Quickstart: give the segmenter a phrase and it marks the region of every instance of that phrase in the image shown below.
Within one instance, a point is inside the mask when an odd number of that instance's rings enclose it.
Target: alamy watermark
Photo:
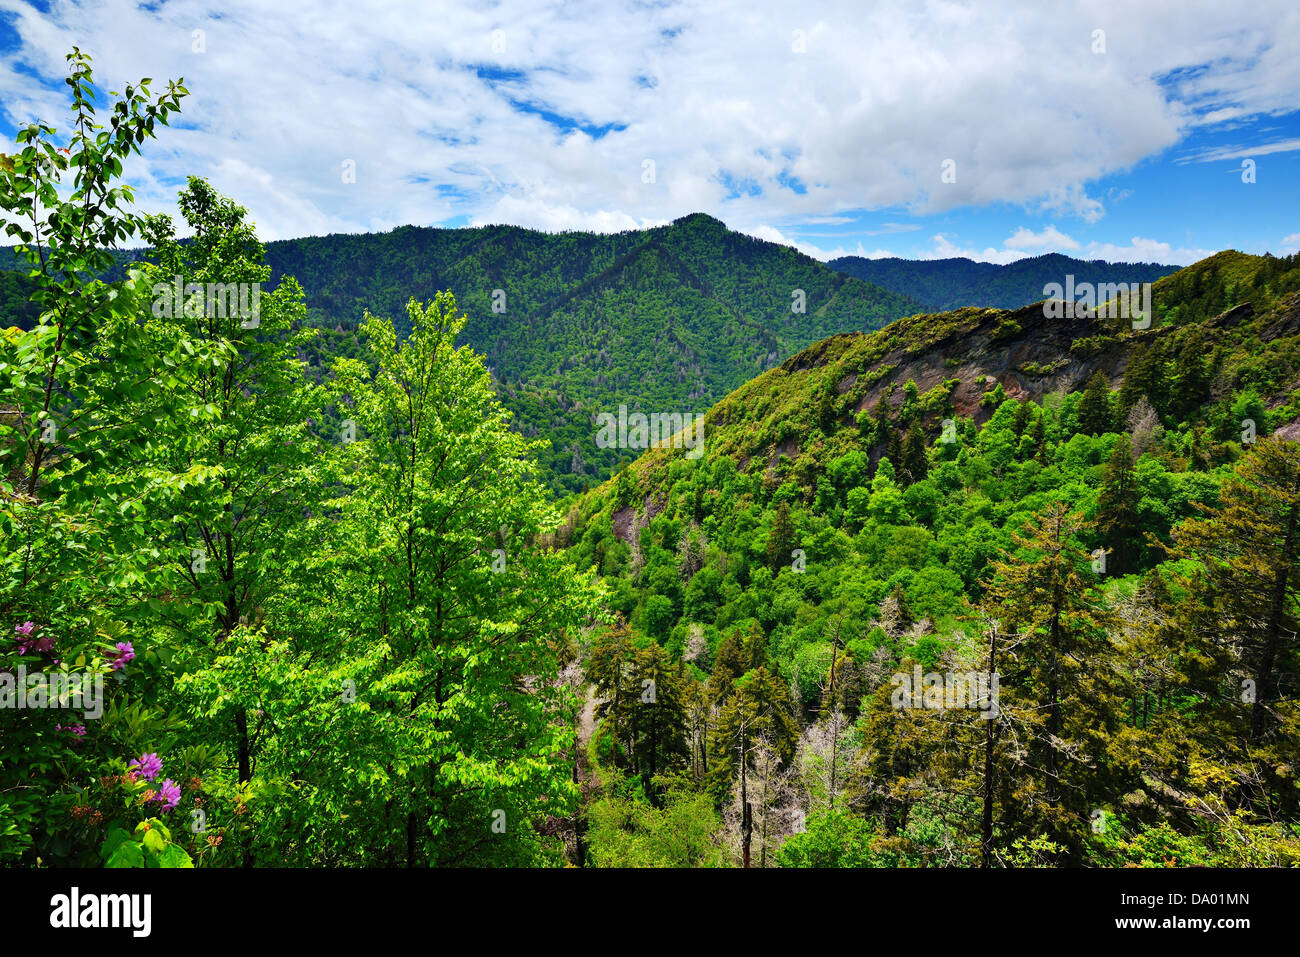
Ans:
[[[18,665],[15,673],[8,672],[0,673],[0,709],[84,709],[84,718],[95,721],[103,715],[103,675],[92,672],[27,672],[25,665]]]
[[[181,275],[176,275],[171,283],[155,283],[152,288],[153,304],[152,311],[155,318],[177,318],[183,315],[188,318],[240,318],[241,328],[250,329],[260,326],[260,313],[261,283],[234,282],[230,283],[183,283]]]
[[[596,421],[599,429],[596,435],[596,445],[600,448],[622,448],[640,450],[663,446],[688,449],[686,459],[697,459],[702,455],[705,415],[701,413],[653,413],[648,416],[640,411],[629,414],[626,405],[620,405],[617,416],[608,412],[597,414]]]
[[[949,710],[960,709],[979,710],[981,718],[992,719],[999,714],[998,700],[1000,675],[996,672],[930,672],[922,674],[921,665],[915,665],[911,674],[900,672],[893,675],[890,682],[896,686],[890,701],[895,709]]]

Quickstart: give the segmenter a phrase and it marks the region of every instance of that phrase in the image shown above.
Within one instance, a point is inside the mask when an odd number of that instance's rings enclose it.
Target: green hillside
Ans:
[[[836,336],[809,348],[737,390],[707,413],[703,456],[693,461],[677,448],[650,451],[617,478],[575,502],[557,538],[580,567],[595,566],[611,586],[610,610],[627,623],[587,649],[589,674],[627,674],[600,687],[605,698],[645,677],[647,648],[663,648],[681,706],[683,746],[648,779],[638,731],[612,732],[632,718],[612,704],[594,750],[606,788],[590,800],[593,818],[638,821],[646,799],[686,812],[695,793],[710,795],[726,821],[735,796],[736,721],[747,715],[758,747],[774,751],[781,778],[748,783],[772,789],[753,812],[772,826],[760,843],[777,863],[808,866],[979,864],[985,846],[996,864],[1297,863],[1300,834],[1293,823],[1300,798],[1293,776],[1274,763],[1294,758],[1294,738],[1260,729],[1295,725],[1300,666],[1294,645],[1268,644],[1267,621],[1235,622],[1246,587],[1241,556],[1261,551],[1263,564],[1296,560],[1285,531],[1300,507],[1300,446],[1274,440],[1300,432],[1300,257],[1271,259],[1226,252],[1158,282],[1151,329],[1108,318],[1047,319],[1041,304],[1012,311],[974,309],[905,318],[873,334]],[[989,635],[1020,636],[1002,649],[1000,735],[987,768],[982,762],[986,723],[972,710],[917,714],[890,702],[897,673],[989,671]],[[1266,720],[1237,693],[1243,681],[1270,680],[1275,703]],[[608,827],[591,835],[593,856],[627,863],[623,837]],[[789,821],[788,793],[808,794],[814,808],[802,833]],[[981,833],[980,787],[993,775],[995,834]],[[1300,580],[1290,581],[1274,613],[1293,621]],[[1239,831],[1231,835],[1203,808],[1230,808]],[[1099,809],[1113,824],[1102,834],[1089,828]]]

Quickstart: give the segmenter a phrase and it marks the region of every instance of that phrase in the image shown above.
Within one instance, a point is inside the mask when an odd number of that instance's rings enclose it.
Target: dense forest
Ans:
[[[910,301],[694,215],[657,230],[601,237],[495,228],[292,241],[274,263],[239,203],[192,177],[178,195],[183,222],[132,212],[121,166],[182,108],[184,85],[134,84],[97,113],[89,57],[69,55],[70,123],[20,129],[16,154],[0,157],[0,203],[27,270],[8,284],[0,368],[0,696],[0,768],[0,864],[30,866],[548,866],[943,867],[1300,865],[1300,646],[1300,259],[1225,252],[1155,282],[1150,324],[1095,309],[1063,318],[1045,303],[918,313]],[[699,445],[601,449],[634,460],[596,487],[597,469],[560,501],[555,464],[579,429],[594,444],[593,414],[624,403],[665,412],[706,412]],[[525,403],[564,410],[529,420]]]
[[[842,273],[880,286],[919,301],[928,309],[943,310],[972,306],[1016,308],[1042,300],[1045,287],[1051,283],[1063,283],[1065,276],[1072,275],[1077,283],[1151,283],[1176,271],[1178,267],[1144,263],[1113,263],[1077,259],[1057,253],[1049,253],[1001,265],[962,258],[918,260],[848,256],[831,260],[829,265]]]

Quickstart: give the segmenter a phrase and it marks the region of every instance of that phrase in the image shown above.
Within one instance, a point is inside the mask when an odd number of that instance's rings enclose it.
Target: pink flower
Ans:
[[[128,771],[135,771],[146,780],[151,781],[162,771],[162,763],[157,753],[147,753],[133,760],[128,765]]]
[[[18,654],[23,655],[27,654],[29,648],[33,643],[31,640],[33,633],[38,630],[38,626],[30,620],[15,626],[15,639],[18,643]]]
[[[105,652],[105,655],[108,659],[111,670],[121,670],[136,656],[131,642],[117,642],[115,652]]]
[[[169,811],[174,808],[179,804],[181,793],[179,788],[172,779],[169,778],[164,780],[158,793],[150,800],[155,801],[164,802],[163,811]]]

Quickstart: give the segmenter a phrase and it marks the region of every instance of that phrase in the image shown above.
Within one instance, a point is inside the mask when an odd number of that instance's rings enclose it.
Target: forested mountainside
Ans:
[[[1044,286],[1050,283],[1064,283],[1066,275],[1073,275],[1076,283],[1120,283],[1153,282],[1176,271],[1179,267],[1144,263],[1113,263],[1077,259],[1056,252],[1001,265],[958,258],[927,260],[910,260],[895,258],[870,259],[857,256],[841,257],[830,261],[831,268],[922,302],[928,310],[945,310],[974,306],[1015,309],[1044,299]]]
[[[1011,311],[973,308],[905,318],[874,334],[832,336],[743,386],[707,413],[701,457],[661,447],[574,503],[554,541],[608,582],[617,626],[588,636],[581,656],[596,689],[586,804],[588,857],[599,866],[642,863],[849,866],[1299,864],[1300,663],[1295,640],[1300,589],[1300,261],[1224,252],[1155,283],[1151,328],[1093,315],[1056,319],[1042,303]],[[995,695],[977,685],[1000,674]]]
[[[541,456],[549,485],[557,492],[580,490],[609,475],[622,452],[597,446],[592,425],[597,415],[620,408],[701,413],[737,386],[809,344],[837,332],[871,330],[922,308],[917,302],[839,273],[793,249],[730,231],[716,219],[697,213],[660,228],[611,234],[576,232],[550,234],[509,226],[450,229],[405,227],[381,234],[340,235],[270,242],[264,249],[273,289],[285,275],[294,277],[306,292],[307,322],[323,332],[303,353],[322,376],[332,356],[361,354],[357,331],[364,312],[392,318],[403,336],[409,330],[405,303],[449,289],[468,317],[461,340],[485,356],[519,432],[551,442]],[[27,326],[36,318],[24,301],[24,278],[0,272],[0,324]],[[137,255],[122,251],[107,276],[119,279],[121,267]]]

